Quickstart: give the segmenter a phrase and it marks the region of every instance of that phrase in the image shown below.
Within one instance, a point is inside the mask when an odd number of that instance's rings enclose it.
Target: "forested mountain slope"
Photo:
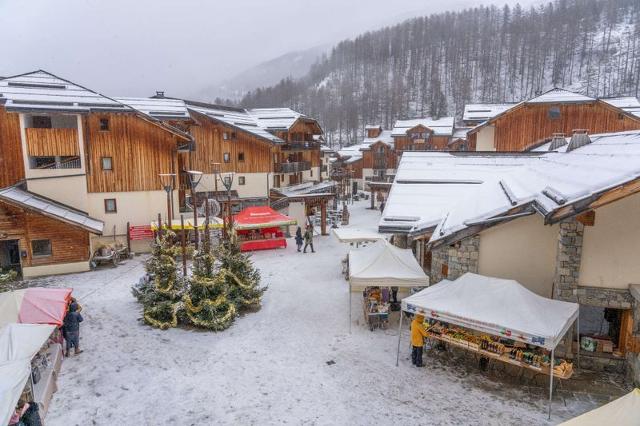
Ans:
[[[367,123],[379,123],[388,128],[396,119],[430,115],[435,117],[452,114],[460,116],[466,102],[505,102],[522,100],[555,86],[569,88],[592,96],[639,95],[640,84],[640,0],[559,0],[541,7],[525,10],[520,7],[480,7],[459,12],[438,14],[414,19],[339,43],[330,54],[314,65],[307,75],[297,80],[287,78],[274,86],[250,91],[240,103],[247,107],[287,106],[320,119],[330,142],[348,144],[356,142]]]

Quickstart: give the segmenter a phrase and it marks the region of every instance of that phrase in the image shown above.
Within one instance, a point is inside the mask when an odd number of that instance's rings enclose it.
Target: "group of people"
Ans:
[[[295,238],[296,243],[297,247],[297,251],[300,252],[306,253],[309,246],[312,253],[315,253],[313,242],[313,228],[311,225],[307,225],[304,235],[300,226],[297,227]],[[304,243],[304,249],[303,246],[303,241]]]

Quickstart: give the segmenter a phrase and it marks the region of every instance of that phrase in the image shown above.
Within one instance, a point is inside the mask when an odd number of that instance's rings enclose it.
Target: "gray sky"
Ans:
[[[447,10],[455,10],[476,5],[477,1],[469,0],[173,0],[0,0],[0,75],[12,75],[41,68],[112,96],[148,96],[158,89],[164,89],[170,94],[185,96],[230,77],[256,64],[288,52],[333,42],[412,17]],[[538,0],[520,0],[523,7]],[[505,2],[515,4],[513,0],[495,0],[501,4]]]

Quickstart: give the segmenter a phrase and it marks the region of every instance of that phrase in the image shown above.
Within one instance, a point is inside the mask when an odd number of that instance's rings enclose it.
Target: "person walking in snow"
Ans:
[[[296,243],[297,247],[297,251],[300,252],[303,245],[303,238],[302,231],[300,226],[298,226],[296,231],[295,238]]]
[[[306,253],[308,247],[310,246],[311,248],[312,253],[315,253],[313,243],[313,229],[311,226],[307,226],[304,236],[304,242],[305,242],[304,246],[303,253]]]
[[[417,314],[411,323],[411,333],[412,355],[412,364],[419,368],[423,366],[422,354],[423,354],[424,339],[427,335],[427,332],[423,324],[424,322],[424,316]]]
[[[65,356],[68,357],[71,355],[70,351],[73,346],[74,352],[76,355],[82,352],[79,347],[80,327],[80,322],[84,321],[78,310],[78,304],[75,302],[71,302],[69,306],[69,310],[64,319],[62,328],[64,337],[66,342],[66,351]]]

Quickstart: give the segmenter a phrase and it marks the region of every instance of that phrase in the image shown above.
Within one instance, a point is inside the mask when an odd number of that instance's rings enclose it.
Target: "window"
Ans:
[[[310,177],[313,177],[313,170],[311,167],[310,172]]]
[[[107,118],[101,118],[99,121],[100,131],[109,131],[109,119]]]
[[[117,213],[117,210],[116,199],[105,199],[104,201],[105,213]]]
[[[244,152],[240,152],[239,154],[238,152],[238,161],[240,162],[244,162],[245,159]]]
[[[31,243],[32,251],[32,256],[37,257],[52,256],[52,252],[51,241],[49,240],[32,240]]]
[[[238,180],[238,184],[241,185],[245,185],[245,177],[243,176],[239,176]]]
[[[225,152],[224,154],[223,152],[223,160],[225,163],[229,163],[230,161],[230,154],[229,152]]]
[[[559,119],[561,115],[560,108],[561,107],[555,106],[551,107],[550,107],[548,111],[548,117],[553,120],[554,119]]]
[[[101,161],[102,165],[102,170],[109,171],[113,170],[112,161],[112,157],[102,157]]]
[[[32,127],[35,128],[52,128],[52,126],[51,117],[47,116],[33,116],[32,119]]]
[[[223,140],[227,140],[229,139],[229,135],[228,132],[223,132]]]

